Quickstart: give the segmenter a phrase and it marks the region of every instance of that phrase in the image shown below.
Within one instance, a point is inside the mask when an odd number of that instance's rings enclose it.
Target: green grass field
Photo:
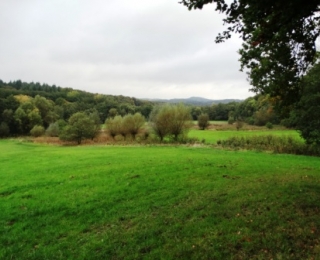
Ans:
[[[0,259],[226,259],[320,259],[320,204],[320,159],[315,157],[283,155],[243,151],[228,151],[203,147],[181,146],[79,146],[69,147],[42,145],[14,140],[0,140],[0,206]]]
[[[232,130],[221,131],[211,130],[198,130],[192,129],[188,134],[189,137],[195,137],[199,139],[199,140],[203,140],[204,139],[206,143],[211,144],[216,144],[218,140],[224,140],[231,137],[238,136],[243,137],[256,136],[265,135],[286,136],[291,136],[302,141],[303,141],[300,136],[298,132],[295,130],[268,130],[264,129],[260,130],[238,130],[240,131]]]

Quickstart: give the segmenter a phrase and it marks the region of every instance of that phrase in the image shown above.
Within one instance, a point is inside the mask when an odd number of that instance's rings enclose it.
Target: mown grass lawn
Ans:
[[[270,154],[266,153],[227,151],[205,147],[179,146],[86,146],[64,147],[40,145],[14,140],[0,140],[0,166],[0,259],[272,259],[320,259],[320,202],[320,159],[315,157]]]

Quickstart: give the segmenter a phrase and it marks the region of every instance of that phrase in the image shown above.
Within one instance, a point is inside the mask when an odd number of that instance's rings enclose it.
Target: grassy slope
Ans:
[[[44,146],[7,140],[0,142],[0,180],[0,259],[193,259],[271,259],[303,259],[320,256],[319,238],[320,234],[319,202],[320,158],[285,155],[275,155],[263,153],[226,151],[207,148],[181,147],[97,147],[64,147]]]

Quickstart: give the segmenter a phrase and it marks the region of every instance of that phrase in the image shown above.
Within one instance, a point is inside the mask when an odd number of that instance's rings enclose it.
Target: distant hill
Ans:
[[[216,100],[208,99],[200,97],[189,97],[191,98],[181,99],[157,99],[144,99],[146,100],[154,102],[165,103],[181,103],[193,105],[204,106],[221,103],[239,102],[241,102],[244,100],[236,99],[226,99]]]

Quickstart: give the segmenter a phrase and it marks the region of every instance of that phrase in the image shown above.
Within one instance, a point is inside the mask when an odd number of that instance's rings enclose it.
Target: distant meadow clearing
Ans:
[[[74,146],[67,147],[32,143],[17,139],[0,140],[1,153],[0,158],[1,167],[0,176],[0,259],[318,259],[320,255],[320,209],[319,200],[320,158],[250,151],[229,151],[208,146],[181,145],[177,146],[140,145],[122,146],[116,145]],[[190,136],[198,134],[214,143],[216,136],[210,139],[208,131],[191,130]]]
[[[300,136],[298,132],[295,130],[287,130],[289,129],[283,130],[270,130],[266,129],[252,130],[241,130],[237,131],[233,130],[225,130],[221,131],[213,129],[207,130],[202,130],[192,129],[188,134],[189,137],[195,137],[201,140],[199,141],[204,140],[205,143],[210,144],[217,144],[218,139],[219,140],[224,140],[234,136],[241,137],[263,136],[267,135],[271,135],[280,137],[284,137],[289,136],[293,138],[302,142],[303,142],[303,140]]]

